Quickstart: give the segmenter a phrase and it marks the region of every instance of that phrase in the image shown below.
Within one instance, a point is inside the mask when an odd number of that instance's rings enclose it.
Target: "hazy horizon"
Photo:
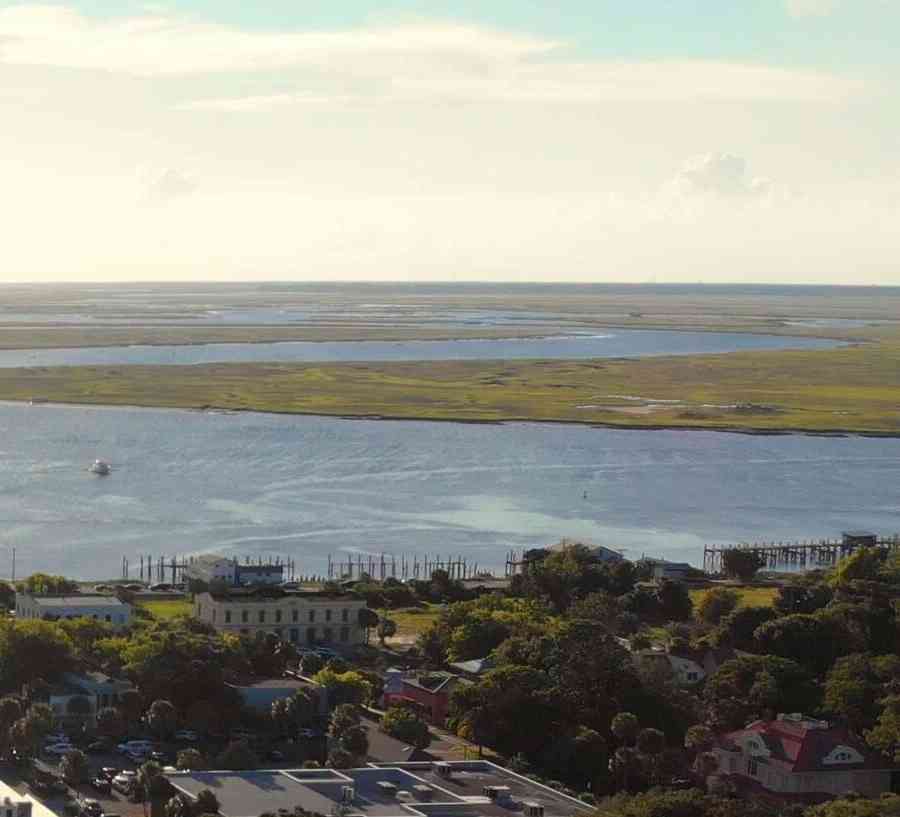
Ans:
[[[894,146],[900,118],[899,4],[885,0],[770,0],[737,5],[681,0],[648,9],[618,0],[602,4],[571,0],[550,4],[403,0],[249,4],[223,0],[189,0],[149,5],[138,0],[71,0],[54,4],[0,1],[0,170],[1,282],[342,282],[900,285],[900,163]]]

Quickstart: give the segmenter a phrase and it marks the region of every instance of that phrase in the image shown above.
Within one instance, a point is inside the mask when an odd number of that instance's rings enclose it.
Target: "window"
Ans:
[[[340,627],[340,641],[345,642],[349,641],[349,627]]]
[[[266,611],[264,610],[259,610],[258,613],[258,620],[260,624],[265,623],[266,615]]]
[[[280,640],[282,637],[282,628],[275,628],[274,633]]]
[[[105,621],[109,623],[111,623],[111,616],[107,614],[105,617]]]
[[[292,621],[293,623],[297,623],[299,619],[299,612],[297,609],[293,609],[292,612]]]
[[[316,641],[316,629],[313,627],[308,627],[306,633],[306,639],[308,644],[314,644]]]
[[[326,609],[325,612],[325,618],[326,622],[330,622],[332,619],[332,612],[330,609]]]
[[[315,610],[310,610],[308,614],[308,619],[310,623],[314,622],[315,620]]]
[[[324,628],[324,639],[327,644],[333,641],[333,632],[331,628]]]
[[[213,607],[212,614],[212,621],[215,623],[217,620],[217,609]]]
[[[248,623],[249,621],[249,611],[243,609],[242,614],[242,623]]]
[[[349,610],[345,608],[341,610],[342,617],[341,615],[342,622],[348,622],[349,620]]]
[[[754,758],[748,758],[748,774],[752,776],[758,776],[758,761]]]
[[[230,610],[226,610],[225,613],[225,623],[231,623],[232,617],[232,613]]]
[[[696,672],[688,672],[687,675],[687,680],[690,681],[696,681],[698,677],[698,673]]]
[[[299,638],[299,634],[298,629],[292,628],[290,631],[290,641],[294,643],[298,642]]]
[[[282,620],[282,610],[280,609],[276,609],[275,614],[275,619],[276,623],[280,623]]]

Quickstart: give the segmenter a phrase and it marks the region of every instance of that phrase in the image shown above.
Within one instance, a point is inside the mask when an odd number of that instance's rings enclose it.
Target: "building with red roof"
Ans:
[[[896,771],[884,757],[871,749],[845,726],[794,714],[779,714],[776,720],[754,722],[742,729],[721,736],[714,751],[719,764],[718,774],[726,776],[742,788],[753,788],[787,799],[820,800],[853,792],[872,797],[891,791]]]

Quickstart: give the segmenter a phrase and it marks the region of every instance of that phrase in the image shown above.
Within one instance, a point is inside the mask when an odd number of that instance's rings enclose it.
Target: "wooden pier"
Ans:
[[[817,540],[786,542],[761,542],[726,545],[709,545],[704,547],[703,568],[708,575],[717,575],[723,573],[723,556],[727,551],[742,550],[757,554],[764,563],[764,569],[795,571],[832,567],[843,558],[864,547],[874,547],[890,550],[900,549],[900,534],[887,536],[865,533],[847,533],[839,540]]]
[[[328,555],[328,580],[355,580],[365,576],[382,581],[387,578],[402,580],[428,580],[435,570],[445,570],[452,580],[463,580],[474,578],[491,571],[480,570],[478,563],[470,563],[466,558],[459,556],[399,555],[382,553],[349,555],[344,558]]]

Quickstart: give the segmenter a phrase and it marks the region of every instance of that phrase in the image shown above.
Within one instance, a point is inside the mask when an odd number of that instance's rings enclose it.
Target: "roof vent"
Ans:
[[[453,769],[450,763],[444,761],[440,761],[433,764],[433,770],[437,775],[446,779],[450,779],[453,774]]]
[[[341,802],[344,804],[349,805],[353,803],[355,798],[355,790],[354,786],[348,786],[342,786],[342,792]]]
[[[525,817],[544,817],[544,806],[534,801],[528,801],[524,803],[524,811]]]

